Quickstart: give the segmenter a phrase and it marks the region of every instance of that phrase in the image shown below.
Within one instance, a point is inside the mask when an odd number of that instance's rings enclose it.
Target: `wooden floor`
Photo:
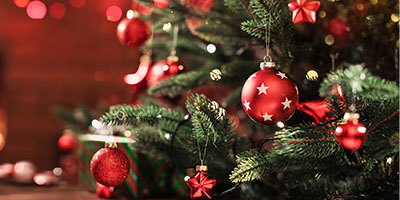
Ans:
[[[51,187],[30,186],[26,186],[7,184],[0,183],[0,200],[97,200],[101,199],[95,196],[97,195],[83,191],[82,191],[76,187],[71,187],[61,188],[57,186]],[[164,198],[161,200],[175,200],[170,198]],[[157,200],[155,199],[146,199],[149,200]]]

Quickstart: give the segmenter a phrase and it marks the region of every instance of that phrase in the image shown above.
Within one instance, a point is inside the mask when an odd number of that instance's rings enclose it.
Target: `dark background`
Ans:
[[[43,20],[32,20],[27,16],[25,8],[18,8],[12,0],[1,0],[0,5],[0,95],[2,99],[0,111],[5,111],[6,120],[0,118],[0,123],[6,123],[8,131],[5,148],[0,151],[0,163],[27,160],[32,161],[40,170],[51,169],[57,165],[57,157],[60,153],[57,147],[57,140],[63,129],[62,123],[51,114],[51,108],[56,105],[72,108],[79,103],[95,108],[102,103],[109,105],[120,103],[128,103],[130,99],[129,89],[123,84],[123,74],[135,72],[137,66],[138,50],[125,48],[119,43],[115,33],[118,22],[111,22],[106,20],[106,9],[111,5],[117,5],[121,7],[124,13],[129,9],[129,1],[116,0],[99,1],[87,0],[84,6],[80,8],[73,8],[68,0],[58,1],[66,5],[66,15],[61,19],[53,19],[48,12]],[[47,0],[45,3],[47,7],[54,2]]]

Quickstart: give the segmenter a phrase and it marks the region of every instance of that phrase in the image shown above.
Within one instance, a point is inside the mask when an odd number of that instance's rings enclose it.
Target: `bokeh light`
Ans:
[[[135,12],[131,9],[129,9],[126,14],[126,16],[129,20],[130,19],[134,18],[135,14]]]
[[[215,53],[216,51],[216,46],[213,44],[208,44],[207,47],[207,51],[210,53]]]
[[[57,2],[54,3],[50,6],[49,11],[51,16],[56,19],[60,19],[60,18],[64,17],[66,10],[65,6],[64,5],[64,4]]]
[[[40,1],[33,1],[29,3],[26,9],[26,11],[28,15],[31,19],[43,19],[45,17],[47,10],[47,9],[44,3]]]
[[[327,35],[326,35],[324,40],[327,45],[329,45],[329,46],[334,44],[335,40],[333,36],[334,35],[329,34]]]
[[[110,6],[107,10],[106,12],[107,20],[110,21],[114,22],[118,21],[121,17],[122,15],[122,11],[120,7],[115,5],[114,6]]]
[[[31,0],[14,0],[14,2],[17,7],[24,8],[27,6],[30,1]]]
[[[314,81],[318,79],[318,75],[317,71],[313,70],[309,70],[306,74],[306,79],[310,81]]]
[[[76,8],[81,8],[83,5],[84,7],[84,5],[86,1],[84,0],[70,0],[71,5]]]

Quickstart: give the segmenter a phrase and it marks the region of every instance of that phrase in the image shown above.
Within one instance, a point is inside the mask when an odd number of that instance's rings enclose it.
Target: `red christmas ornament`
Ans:
[[[211,194],[211,190],[215,185],[217,180],[208,178],[207,170],[207,166],[197,166],[196,169],[197,173],[194,177],[187,180],[186,182],[190,188],[191,192],[191,199],[196,199],[200,198],[205,199],[212,199]]]
[[[293,15],[292,20],[294,24],[305,22],[315,23],[316,21],[316,12],[320,6],[320,2],[319,1],[301,0],[297,0],[293,1],[288,4],[289,9],[293,12]]]
[[[351,150],[356,150],[360,148],[365,143],[366,139],[367,130],[363,125],[358,122],[359,116],[359,114],[355,113],[346,113],[344,117],[346,121],[346,123],[337,127],[335,131],[337,141],[345,148]]]
[[[96,152],[93,156],[91,162],[90,166],[90,170],[95,180],[103,185],[107,186],[114,187],[119,185],[125,180],[129,173],[130,167],[129,161],[126,155],[122,151],[115,147],[105,147]]]
[[[11,178],[14,182],[24,184],[29,184],[33,182],[33,178],[36,173],[36,169],[35,165],[28,161],[19,161],[15,163],[14,167],[14,171]]]
[[[279,122],[283,122],[289,119],[293,115],[296,110],[299,98],[297,86],[292,79],[274,68],[275,64],[271,61],[266,63],[261,63],[261,70],[255,73],[248,78],[243,87],[241,97],[243,107],[248,116],[255,121],[267,125],[273,125]]]
[[[68,152],[74,149],[75,145],[75,140],[73,136],[69,134],[65,134],[61,136],[58,141],[58,146],[60,150],[64,152]]]
[[[148,87],[152,87],[160,81],[173,75],[177,74],[184,69],[184,66],[178,64],[178,58],[175,56],[171,56],[166,60],[161,60],[155,63],[151,68],[146,78]]]
[[[328,104],[326,103],[326,99],[321,99],[323,100],[318,100],[300,103],[298,106],[298,109],[313,118],[313,119],[316,123],[325,122],[331,120],[332,118],[328,116],[328,113],[330,113],[330,111],[328,108]]]
[[[114,196],[114,188],[112,187],[105,186],[101,184],[96,182],[97,189],[96,190],[96,195],[100,198],[110,198]]]
[[[138,47],[142,45],[150,36],[151,35],[151,31],[147,24],[145,22],[138,18],[133,18],[131,19],[125,18],[118,24],[117,29],[117,36],[120,42],[125,45],[129,47]]]
[[[0,165],[0,179],[9,178],[14,172],[14,165],[10,163],[5,163]]]
[[[208,13],[210,10],[212,6],[213,2],[213,0],[183,0],[184,4],[189,5],[202,11],[206,13]]]
[[[337,36],[340,35],[344,34],[346,32],[346,28],[347,26],[346,22],[339,18],[335,18],[331,20],[329,24],[329,29],[332,34]]]

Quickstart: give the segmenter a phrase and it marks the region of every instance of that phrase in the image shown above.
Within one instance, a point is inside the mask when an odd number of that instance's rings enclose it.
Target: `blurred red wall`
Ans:
[[[49,112],[54,105],[66,106],[72,108],[77,104],[82,104],[95,108],[101,102],[111,104],[128,103],[130,96],[127,88],[122,82],[123,75],[136,70],[139,50],[126,48],[119,44],[115,34],[117,22],[107,22],[105,14],[109,4],[120,5],[123,11],[127,11],[130,1],[87,1],[82,8],[73,8],[68,0],[62,1],[66,6],[66,15],[61,19],[53,19],[48,12],[44,20],[30,20],[25,9],[16,7],[12,0],[0,1],[0,86],[1,90],[0,97],[4,99],[2,107],[6,112],[8,133],[5,147],[0,153],[0,164],[4,162],[15,162],[21,160],[30,160],[40,169],[51,169],[57,165],[57,157],[60,153],[57,148],[57,140],[62,130],[62,124]],[[43,1],[48,6],[56,1]]]

